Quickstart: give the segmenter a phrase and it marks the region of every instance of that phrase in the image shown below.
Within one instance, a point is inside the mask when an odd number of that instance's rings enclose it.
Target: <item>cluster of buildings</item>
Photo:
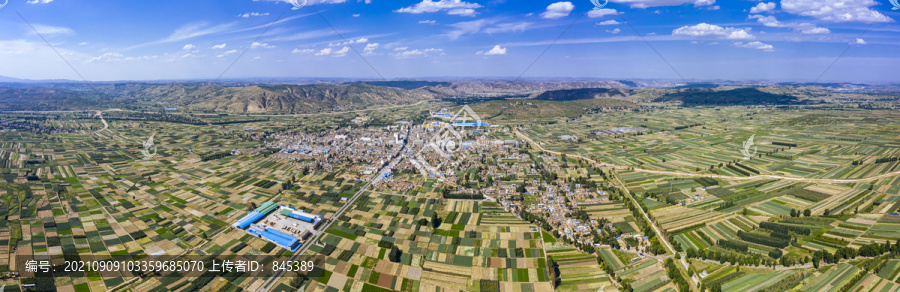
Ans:
[[[593,130],[588,133],[595,135],[615,135],[633,133],[640,132],[648,130],[643,128],[625,127],[621,127],[617,128],[613,128],[605,130]]]
[[[407,138],[403,126],[390,126],[382,128],[350,128],[314,133],[279,133],[272,136],[276,140],[266,147],[281,149],[274,156],[281,158],[295,160],[297,164],[307,167],[313,171],[320,169],[329,171],[336,166],[343,167],[356,167],[358,172],[369,175],[385,163],[400,150]],[[365,179],[365,177],[359,177],[355,179]]]
[[[598,226],[597,218],[575,218],[572,214],[581,209],[578,205],[604,202],[607,198],[606,193],[597,187],[588,188],[557,177],[545,178],[546,173],[565,173],[560,158],[553,155],[542,155],[532,158],[533,153],[524,151],[528,144],[519,140],[505,140],[488,138],[494,133],[509,132],[505,127],[468,127],[482,122],[465,122],[476,124],[454,125],[455,116],[442,110],[430,116],[451,121],[427,121],[419,125],[399,124],[375,128],[349,128],[313,133],[274,133],[275,142],[268,146],[281,149],[275,155],[293,160],[300,164],[316,164],[328,169],[333,166],[346,168],[358,176],[350,179],[366,180],[374,179],[372,186],[374,190],[405,192],[421,187],[424,181],[408,174],[420,174],[455,186],[455,193],[483,194],[496,201],[510,211],[524,210],[544,217],[550,225],[562,235],[574,240],[590,240],[590,233],[609,226]],[[268,237],[281,246],[291,249],[294,243],[291,238],[303,238],[305,228],[280,223],[288,219],[302,222],[282,207],[274,216],[242,228],[257,236]],[[611,129],[592,134],[619,134],[643,131],[644,129],[626,127]],[[524,181],[526,194],[531,200],[526,204],[518,187]],[[458,135],[441,136],[451,126]],[[451,137],[452,141],[444,141],[435,137]],[[510,177],[516,177],[513,184],[508,181]],[[274,232],[285,233],[287,237]]]
[[[481,193],[495,200],[508,211],[515,213],[521,210],[543,217],[561,236],[592,243],[592,231],[599,232],[601,228],[615,229],[613,226],[600,226],[597,218],[580,219],[574,216],[583,204],[601,203],[608,200],[608,194],[600,187],[588,187],[568,181],[560,177],[547,179],[543,173],[564,173],[565,169],[560,164],[557,157],[553,155],[541,155],[534,158],[544,162],[539,166],[531,162],[533,153],[519,153],[520,147],[524,147],[525,142],[515,142],[511,143],[475,143],[471,151],[461,151],[459,155],[469,155],[464,159],[455,159],[451,166],[456,169],[480,169],[477,175],[467,177],[463,174],[447,173],[450,179],[460,183],[470,180],[476,180],[482,183],[478,189],[461,187],[457,192],[462,193]],[[518,177],[513,184],[503,180],[514,175]],[[519,185],[524,184],[524,193],[520,193]],[[526,203],[525,196],[535,199]],[[485,181],[492,182],[490,186],[483,186]],[[488,161],[494,161],[494,163],[484,163]]]
[[[349,128],[313,133],[274,133],[275,142],[268,146],[281,149],[275,155],[293,160],[300,164],[315,164],[328,169],[333,166],[347,168],[357,176],[350,179],[366,180],[373,179],[372,190],[404,192],[422,187],[423,181],[410,174],[417,174],[453,185],[456,193],[483,194],[496,201],[512,212],[523,210],[543,216],[553,228],[571,239],[589,239],[592,232],[598,230],[597,218],[580,219],[570,216],[583,204],[598,203],[606,200],[606,193],[596,187],[587,188],[556,177],[546,178],[545,173],[565,173],[560,158],[553,155],[541,155],[534,159],[543,163],[535,163],[530,152],[524,151],[528,144],[523,141],[510,139],[506,140],[488,138],[511,130],[498,127],[468,127],[482,122],[465,122],[474,124],[457,125],[452,121],[456,116],[442,110],[430,116],[451,121],[427,121],[419,125],[399,124],[375,128]],[[281,228],[280,221],[265,221],[257,225],[268,229],[246,229],[253,234],[265,235],[267,230],[286,232],[289,236],[300,235],[294,227]],[[602,133],[615,134],[637,132],[645,129],[625,127],[607,130]],[[537,199],[526,204],[518,186],[524,181],[526,196]],[[441,136],[451,126],[457,134],[453,136]],[[279,241],[279,245],[290,247],[291,241]],[[509,177],[516,177],[514,184],[509,182]],[[276,232],[272,238],[280,238]],[[443,141],[448,137],[453,141]]]
[[[63,133],[75,133],[72,129],[57,128],[51,123],[39,123],[27,121],[18,121],[14,122],[4,122],[0,123],[0,131],[12,131],[21,130],[28,131],[34,133],[52,134]]]
[[[290,251],[296,251],[312,234],[324,221],[324,217],[320,214],[314,215],[298,210],[286,205],[281,205],[271,202],[264,203],[244,217],[235,222],[232,226],[245,231],[253,236],[264,239]]]

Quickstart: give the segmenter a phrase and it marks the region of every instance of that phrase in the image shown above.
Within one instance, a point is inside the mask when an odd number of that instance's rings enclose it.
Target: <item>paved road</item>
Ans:
[[[96,111],[96,115],[101,119],[101,121],[104,125],[105,126],[101,129],[94,132],[94,134],[95,134],[108,129],[109,127],[109,125],[105,119],[102,115],[103,111]]]
[[[407,145],[406,141],[409,139],[404,139],[404,144],[387,165],[383,167],[358,191],[339,209],[316,231],[306,241],[287,261],[295,261],[301,256],[316,242],[320,239],[320,238],[341,215],[352,207],[356,200],[363,195],[372,184],[380,179],[386,172],[390,170],[403,159],[403,153]],[[258,292],[265,292],[270,290],[277,284],[279,280],[287,271],[279,271],[265,281],[261,287],[256,290]],[[410,128],[407,128],[407,138],[409,133]]]

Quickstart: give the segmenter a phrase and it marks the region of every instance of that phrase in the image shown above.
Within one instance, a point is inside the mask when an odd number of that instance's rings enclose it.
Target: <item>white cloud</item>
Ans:
[[[757,19],[757,21],[765,26],[772,27],[782,27],[791,28],[804,34],[830,34],[830,29],[818,27],[811,23],[792,23],[794,22],[784,23],[779,21],[773,16],[751,15],[747,18],[752,19]]]
[[[291,53],[298,54],[307,54],[315,52],[315,50],[311,49],[301,49],[303,50],[296,48],[292,50]]]
[[[197,47],[192,44],[188,44],[183,46],[183,50],[191,50]]]
[[[335,30],[328,28],[325,29],[315,30],[286,35],[272,37],[265,40],[274,42],[281,41],[291,41],[313,39],[335,35]]]
[[[98,63],[102,62],[105,63],[127,61],[140,61],[153,60],[158,58],[158,56],[149,56],[131,57],[127,57],[120,53],[114,52],[110,52],[99,56],[90,58],[85,61],[87,63]],[[62,53],[65,55],[72,55],[70,54]]]
[[[742,30],[737,30],[730,32],[726,38],[728,39],[735,40],[743,40],[754,39],[755,37],[750,34],[748,29],[745,30],[741,29]]]
[[[44,51],[48,53],[51,52],[49,47],[47,47],[42,43],[29,42],[24,40],[0,40],[0,55],[21,54],[34,54],[39,50]],[[11,59],[0,59],[0,61],[11,61]],[[71,51],[62,54],[66,55]],[[14,60],[23,60],[17,58]]]
[[[428,24],[433,25],[437,24],[437,21],[433,20],[423,20],[418,22],[420,24]]]
[[[318,56],[322,56],[329,55],[332,53],[332,48],[325,48],[314,55]]]
[[[507,52],[507,48],[503,48],[499,45],[495,45],[492,49],[484,53],[484,55],[505,55]]]
[[[344,56],[348,53],[350,48],[345,46],[340,50],[334,50],[331,48],[325,48],[314,55],[318,56],[327,56],[340,57]]]
[[[769,3],[762,2],[760,3],[759,3],[755,6],[751,8],[750,13],[760,13],[770,11],[775,9],[777,4],[773,2],[767,2]]]
[[[613,34],[617,34],[622,31],[618,28],[616,28],[612,30],[607,30],[605,31]]]
[[[360,14],[353,14],[352,17],[359,17],[362,15]]]
[[[224,49],[226,47],[226,43],[222,43],[222,44],[212,46],[211,49]]]
[[[747,18],[752,19],[757,19],[757,21],[765,26],[772,27],[782,27],[782,24],[773,16],[751,15]]]
[[[474,9],[483,7],[482,5],[475,3],[470,3],[459,0],[441,0],[437,1],[427,0],[423,0],[423,1],[412,6],[402,8],[394,11],[401,13],[410,13],[414,14],[431,13],[442,11],[447,11],[448,14],[452,15],[469,16],[473,16],[477,14]]]
[[[236,50],[230,50],[226,51],[221,54],[217,55],[218,58],[220,58],[239,52]]]
[[[433,55],[444,55],[443,49],[434,48],[430,48],[422,50],[417,49],[411,50],[406,50],[405,46],[399,53],[393,54],[395,57],[402,58],[423,57],[427,57]]]
[[[749,32],[751,28],[741,28],[723,27],[705,23],[701,23],[693,26],[684,26],[677,29],[673,30],[673,35],[680,35],[693,37],[710,38],[722,39],[743,40],[755,39]]]
[[[853,44],[860,45],[864,45],[868,43],[864,40],[865,39],[860,38],[856,38],[855,43]]]
[[[518,22],[498,23],[503,19],[499,18],[486,18],[478,20],[454,23],[448,26],[455,28],[454,29],[443,34],[451,39],[455,40],[464,35],[471,34],[475,34],[481,32],[491,34],[495,33],[518,32],[527,30],[534,27],[534,23],[530,22]]]
[[[65,27],[60,27],[47,25],[35,24],[31,26],[34,28],[29,32],[32,34],[36,33],[42,35],[50,35],[69,34],[74,33],[72,29]]]
[[[751,42],[746,43],[740,42],[736,42],[733,44],[737,47],[756,49],[767,51],[773,51],[774,47],[771,45],[767,44],[757,41],[753,41]]]
[[[350,40],[348,41],[337,43],[329,43],[329,46],[345,46],[358,43],[366,43],[370,40],[368,38],[362,37],[362,38]]]
[[[803,34],[829,34],[830,30],[826,28],[818,27],[811,23],[801,23],[797,24],[790,24],[795,30],[799,31]]]
[[[474,34],[479,32],[482,27],[493,24],[499,21],[498,19],[487,19],[482,19],[471,21],[461,22],[448,25],[455,28],[455,29],[444,34],[451,39],[455,40],[463,35],[468,34]]]
[[[484,29],[484,33],[488,33],[488,34],[509,32],[524,31],[529,28],[533,24],[530,22],[518,22],[514,23],[500,23],[495,26]]]
[[[251,12],[247,12],[249,13],[246,13],[238,15],[238,17],[247,18],[252,17],[263,16],[267,16],[270,14],[268,13]]]
[[[88,63],[101,62],[99,61],[108,62],[118,60],[124,58],[124,55],[114,52],[110,52],[104,54],[100,56],[94,57],[87,60]]]
[[[425,55],[425,52],[421,51],[416,49],[417,50],[405,51],[399,54],[399,56],[406,57],[418,56],[422,56]]]
[[[477,15],[477,13],[474,9],[468,8],[461,8],[459,9],[452,9],[447,12],[448,15],[471,16],[473,16]]]
[[[408,47],[398,47],[393,49],[396,51],[404,51],[408,49]]]
[[[566,1],[567,2],[558,2],[548,5],[545,12],[541,14],[541,17],[545,19],[556,19],[568,16],[574,9],[574,5],[570,2]]]
[[[184,25],[175,30],[170,36],[165,39],[161,40],[161,42],[171,42],[178,41],[201,36],[222,32],[231,27],[231,25],[220,25],[212,27],[206,27],[206,23],[194,23],[192,24]]]
[[[79,43],[79,45],[84,46],[84,45],[88,45],[90,43],[86,42],[83,42]]]
[[[268,43],[265,43],[253,42],[250,47],[253,48],[274,48],[277,47],[273,45],[269,45]]]
[[[176,42],[207,35],[221,33],[231,28],[234,24],[232,23],[219,25],[211,27],[207,27],[207,23],[203,22],[198,22],[181,26],[170,35],[163,39],[146,43],[136,45],[125,49],[128,50],[149,45]]]
[[[333,56],[336,57],[340,57],[344,56],[349,52],[350,48],[348,47],[344,47],[340,50],[336,51],[333,52]]]
[[[375,50],[380,47],[380,44],[378,43],[370,43],[366,45],[366,46],[363,50],[365,55],[370,55],[374,54],[374,50]]]
[[[29,4],[47,4],[52,2],[54,0],[30,0],[25,3]]]
[[[605,9],[593,9],[588,12],[588,17],[593,18],[597,18],[609,15],[615,15],[620,13],[617,10],[613,9],[603,8]]]
[[[377,49],[380,45],[380,43],[368,43],[364,49],[364,50],[369,51],[371,51]]]
[[[301,4],[305,4],[305,6],[315,5],[320,4],[339,4],[347,2],[347,0],[299,0],[298,3]],[[283,2],[291,5],[291,1],[287,0],[252,0],[255,2],[260,1]],[[370,4],[371,0],[366,0],[364,1],[366,4]],[[356,1],[359,2],[361,1]]]
[[[706,6],[714,4],[716,0],[610,0],[610,2],[618,3],[628,5],[633,8],[643,8],[663,6],[677,6],[685,4],[692,3],[697,7],[702,6]]]
[[[618,21],[614,20],[608,20],[606,21],[602,21],[604,22],[597,23],[597,25],[616,25],[621,24]]]
[[[503,19],[499,18],[486,18],[478,20],[454,23],[448,26],[455,28],[443,34],[454,41],[464,35],[471,34],[475,34],[481,32],[491,34],[496,33],[515,32],[524,31],[533,28],[534,26],[532,22],[518,22],[498,23]]]
[[[880,4],[874,0],[857,0],[853,1],[847,0],[781,0],[782,11],[793,14],[813,17],[820,20],[835,22],[892,22],[893,20],[879,12],[868,8]]]

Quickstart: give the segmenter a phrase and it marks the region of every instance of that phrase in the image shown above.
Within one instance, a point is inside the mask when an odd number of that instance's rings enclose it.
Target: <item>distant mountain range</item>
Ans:
[[[0,76],[0,82],[22,82],[26,80],[15,78],[3,76]]]
[[[200,111],[209,112],[254,113],[268,112],[299,113],[333,110],[357,109],[377,105],[393,105],[413,103],[422,100],[431,100],[439,97],[437,93],[424,89],[408,90],[363,84],[329,85],[258,85],[234,87],[226,87],[214,85],[154,84],[126,83],[121,84],[96,86],[97,90],[102,91],[122,99],[135,98],[142,101],[147,101]]]
[[[309,85],[279,85],[253,84],[229,86],[205,84],[201,82],[185,83],[144,83],[134,82],[112,83],[108,82],[84,83],[73,82],[55,83],[10,83],[0,84],[0,110],[55,110],[79,108],[93,104],[115,107],[138,109],[136,105],[157,105],[202,112],[257,113],[269,112],[276,113],[303,113],[367,108],[373,106],[412,104],[420,101],[437,100],[451,101],[464,100],[471,97],[492,99],[521,98],[531,95],[539,96],[549,91],[564,89],[580,90],[584,87],[624,87],[621,83],[613,81],[522,82],[441,82],[419,81],[369,81],[360,83]],[[594,97],[577,97],[577,99],[586,99]]]
[[[333,82],[322,81],[317,84],[295,85],[255,83],[230,81],[225,85],[197,81],[177,83],[149,82],[76,82],[24,81],[16,78],[0,77],[0,110],[78,110],[116,107],[137,110],[158,110],[164,107],[172,107],[187,111],[241,113],[301,113],[361,109],[377,106],[403,105],[432,100],[461,104],[511,99],[528,99],[553,102],[571,102],[589,100],[621,100],[633,102],[679,102],[684,106],[769,104],[774,105],[809,103],[796,97],[797,89],[827,92],[852,92],[882,94],[887,98],[900,91],[894,86],[870,86],[855,84],[831,84],[826,88],[794,83],[790,86],[766,85],[737,86],[714,83],[673,83],[641,80],[627,81],[604,80],[590,81],[540,81],[532,82],[486,81],[454,82],[417,80]],[[601,108],[613,104],[590,102],[581,104],[581,108]]]

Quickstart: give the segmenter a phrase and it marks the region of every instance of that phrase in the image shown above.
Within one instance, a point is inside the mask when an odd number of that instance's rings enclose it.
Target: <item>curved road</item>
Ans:
[[[101,121],[104,125],[105,126],[101,129],[94,132],[92,133],[95,134],[96,134],[109,128],[109,125],[105,119],[102,115],[103,111],[98,111],[100,110],[96,111],[96,115],[101,119]]]

